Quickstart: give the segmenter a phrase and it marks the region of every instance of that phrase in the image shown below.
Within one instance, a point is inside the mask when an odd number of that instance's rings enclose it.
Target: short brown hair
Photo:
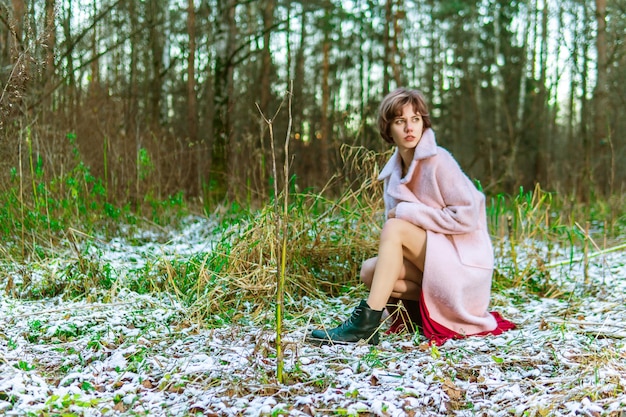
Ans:
[[[385,96],[380,105],[378,113],[378,126],[381,137],[388,143],[394,143],[390,133],[390,124],[395,118],[401,115],[402,108],[408,104],[412,104],[415,112],[421,116],[423,120],[423,129],[431,128],[431,122],[427,104],[424,97],[420,91],[403,88],[398,88]]]

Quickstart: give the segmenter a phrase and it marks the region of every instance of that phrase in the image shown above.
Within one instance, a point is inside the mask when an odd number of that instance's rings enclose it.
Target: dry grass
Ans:
[[[319,195],[297,195],[297,203],[290,206],[288,230],[288,247],[285,291],[286,299],[305,296],[318,297],[325,295],[335,296],[359,283],[358,273],[362,260],[372,256],[376,248],[376,231],[378,224],[369,221],[369,216],[361,216],[362,212],[372,213],[372,207],[363,207],[354,192],[349,192],[337,202],[323,201]],[[268,208],[261,211],[245,225],[239,227],[244,230],[233,234],[232,241],[221,243],[212,254],[212,258],[201,266],[193,291],[199,295],[192,307],[193,314],[203,318],[215,311],[234,308],[246,301],[259,304],[259,311],[265,311],[276,295],[276,282],[278,274],[276,228],[274,213]]]
[[[366,179],[359,187],[350,187],[337,199],[327,199],[320,194],[295,194],[291,196],[286,219],[288,242],[285,287],[285,296],[289,299],[306,296],[312,297],[335,296],[351,290],[360,283],[359,274],[361,262],[375,254],[377,238],[382,222],[382,211],[381,184],[374,180],[378,170],[380,155],[363,149],[345,147],[343,154],[346,164],[353,164],[352,170],[359,170]],[[205,319],[216,311],[238,310],[241,303],[249,302],[257,305],[258,313],[265,312],[276,297],[278,270],[277,260],[278,256],[276,214],[269,204],[248,221],[235,227],[220,243],[210,256],[201,262],[197,281],[191,290],[197,295],[191,308],[192,314],[199,319]],[[174,277],[169,281],[174,284],[179,280]]]

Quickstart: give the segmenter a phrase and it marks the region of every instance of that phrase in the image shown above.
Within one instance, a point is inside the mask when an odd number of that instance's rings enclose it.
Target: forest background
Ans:
[[[0,183],[5,190],[21,178],[22,188],[37,188],[37,178],[60,178],[76,169],[78,160],[106,204],[140,204],[150,199],[183,198],[202,202],[209,209],[224,201],[262,202],[272,193],[271,139],[261,113],[272,118],[290,90],[291,112],[284,105],[272,122],[277,159],[280,165],[287,126],[291,120],[290,171],[293,189],[338,192],[359,182],[358,173],[345,163],[345,154],[356,147],[382,152],[389,149],[376,132],[376,108],[384,94],[399,85],[420,88],[428,99],[439,143],[454,153],[465,171],[491,195],[541,187],[576,202],[623,195],[626,172],[620,168],[626,155],[625,118],[626,92],[626,2],[622,0],[433,1],[227,0],[178,1],[80,0],[3,0],[0,5]]]

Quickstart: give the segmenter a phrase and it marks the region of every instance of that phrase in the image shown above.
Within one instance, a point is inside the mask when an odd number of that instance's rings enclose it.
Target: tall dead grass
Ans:
[[[378,170],[378,155],[361,149],[345,148],[343,153],[345,158],[364,174],[365,181],[357,187],[349,187],[338,199],[328,199],[319,194],[295,194],[291,196],[287,216],[289,220],[286,229],[288,243],[285,282],[285,297],[287,301],[304,296],[312,297],[333,296],[352,289],[360,283],[359,274],[361,262],[375,254],[378,234],[382,223],[382,211],[381,184],[374,180]],[[193,292],[198,295],[191,307],[192,314],[203,321],[216,312],[238,309],[244,302],[258,305],[258,311],[267,311],[268,303],[275,299],[278,251],[275,215],[272,206],[267,206],[231,233],[214,249],[212,261],[204,263],[197,282],[193,287]]]

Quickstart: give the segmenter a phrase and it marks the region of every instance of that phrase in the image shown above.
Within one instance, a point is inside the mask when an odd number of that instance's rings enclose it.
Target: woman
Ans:
[[[462,171],[450,153],[436,144],[426,103],[421,92],[400,88],[387,95],[380,105],[378,119],[379,130],[383,140],[396,146],[396,150],[381,172],[378,180],[384,180],[384,199],[386,220],[381,233],[377,257],[364,261],[360,275],[370,290],[367,300],[362,300],[349,319],[336,328],[314,330],[307,339],[315,343],[353,343],[363,340],[376,345],[379,340],[378,331],[383,312],[390,298],[402,299],[426,337],[439,345],[449,339],[473,335],[496,334],[516,327],[496,314],[488,312],[493,266],[493,251],[486,223],[485,198]],[[402,327],[396,319],[390,330],[397,331]]]

